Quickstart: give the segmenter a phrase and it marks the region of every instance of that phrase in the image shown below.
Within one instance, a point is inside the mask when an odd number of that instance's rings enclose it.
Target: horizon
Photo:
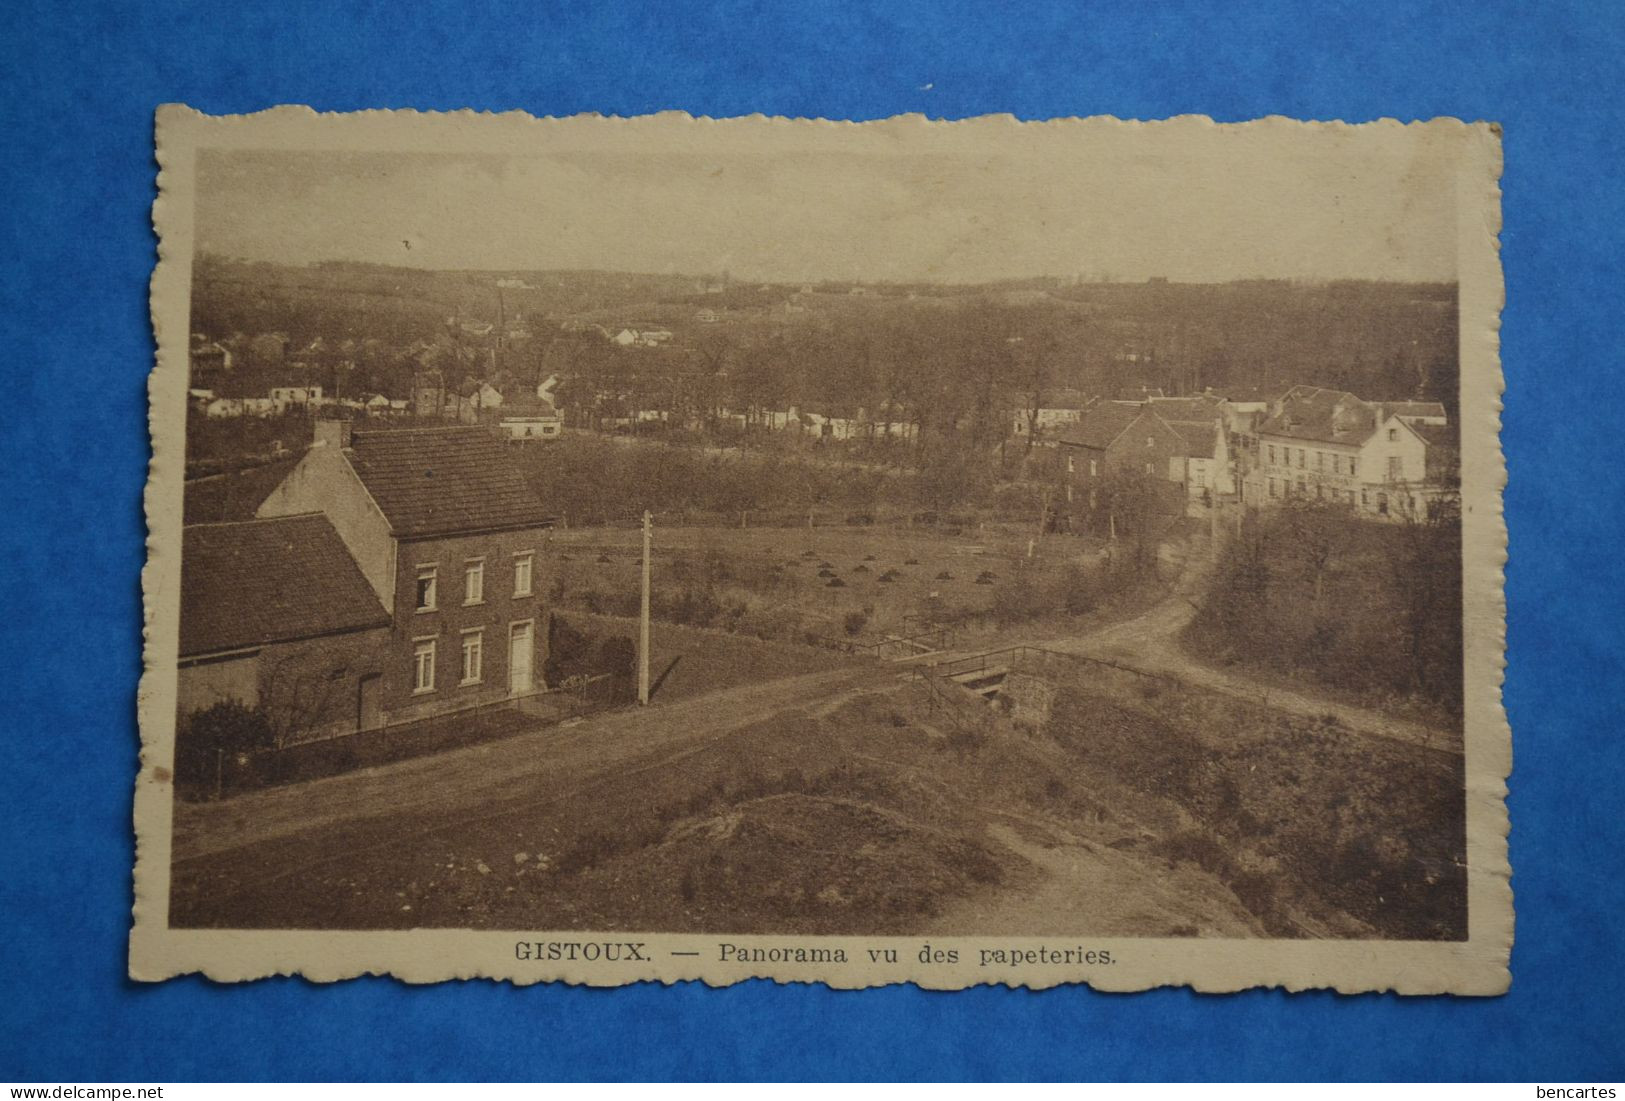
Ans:
[[[1212,287],[1244,284],[1281,283],[1297,286],[1328,286],[1342,284],[1448,287],[1460,285],[1457,276],[1431,277],[1302,276],[1243,275],[1219,279],[1201,280],[1151,276],[1140,278],[1081,278],[1059,273],[1037,273],[980,280],[870,278],[856,277],[836,279],[808,277],[765,279],[732,277],[729,286],[839,285],[885,287],[923,286],[972,289],[1055,280],[1065,286],[1193,286]],[[228,254],[199,248],[193,260],[293,268],[354,267],[379,271],[434,275],[539,276],[598,276],[649,279],[721,279],[725,272],[697,270],[656,271],[647,269],[600,267],[496,267],[462,266],[433,267],[368,260],[354,257],[331,257],[308,260],[278,260]]]
[[[744,283],[852,282],[972,285],[1040,278],[1133,283],[1155,278],[1201,284],[1254,280],[1448,282],[1456,276],[1455,144],[1421,128],[1362,128],[1284,133],[1270,127],[1104,126],[1066,135],[1041,129],[925,129],[907,153],[886,126],[753,128],[743,121],[679,127],[663,135],[611,128],[592,141],[548,143],[528,152],[204,148],[198,152],[195,250],[288,264],[338,260],[441,271],[595,271],[657,275],[728,272]]]

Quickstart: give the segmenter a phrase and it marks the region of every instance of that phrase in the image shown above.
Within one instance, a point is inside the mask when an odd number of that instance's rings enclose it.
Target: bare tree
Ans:
[[[340,719],[356,676],[349,663],[321,668],[296,652],[279,655],[268,662],[262,657],[260,684],[260,709],[270,726],[273,750],[281,750],[315,736],[323,727]]]

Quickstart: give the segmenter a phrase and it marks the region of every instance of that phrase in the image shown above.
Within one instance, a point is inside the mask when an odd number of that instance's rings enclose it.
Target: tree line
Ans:
[[[1459,720],[1462,705],[1462,610],[1460,513],[1456,501],[1435,501],[1424,516],[1407,516],[1392,524],[1363,520],[1336,506],[1294,499],[1278,508],[1248,513],[1238,533],[1225,544],[1212,582],[1187,633],[1188,642],[1210,657],[1308,677],[1363,696],[1410,698]]]

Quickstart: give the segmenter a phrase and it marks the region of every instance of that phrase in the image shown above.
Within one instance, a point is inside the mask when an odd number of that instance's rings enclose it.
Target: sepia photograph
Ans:
[[[1452,122],[1351,127],[1286,122],[872,123],[272,113],[226,120],[171,107],[160,113],[154,445],[134,974],[390,974],[618,983],[650,978],[808,977],[837,984],[1284,985],[1488,993],[1503,989],[1512,927],[1502,799],[1509,747],[1498,695],[1501,648],[1495,130]]]

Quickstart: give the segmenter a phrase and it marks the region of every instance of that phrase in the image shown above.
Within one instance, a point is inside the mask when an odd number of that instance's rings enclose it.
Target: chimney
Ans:
[[[324,446],[337,449],[347,449],[351,443],[351,421],[344,419],[333,419],[321,418],[314,421],[314,441],[317,446]]]

